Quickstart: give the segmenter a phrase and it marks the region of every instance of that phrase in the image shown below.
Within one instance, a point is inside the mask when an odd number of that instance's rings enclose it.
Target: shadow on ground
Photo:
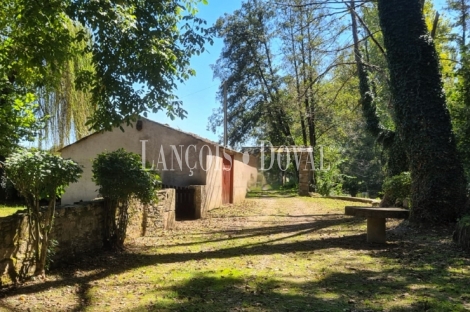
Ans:
[[[167,287],[172,295],[163,303],[157,300],[134,307],[131,311],[366,311],[379,310],[384,302],[400,302],[395,307],[392,303],[389,311],[461,311],[470,308],[470,278],[468,271],[470,263],[469,256],[449,242],[450,230],[446,228],[429,229],[402,227],[388,233],[391,242],[385,245],[367,244],[365,234],[358,234],[355,230],[351,235],[337,236],[328,236],[328,230],[336,226],[351,226],[364,223],[363,219],[332,215],[311,215],[319,220],[301,223],[208,232],[228,237],[196,242],[189,242],[174,244],[180,246],[250,238],[262,238],[264,241],[195,253],[188,252],[154,254],[155,247],[131,246],[127,252],[119,254],[105,253],[84,257],[73,264],[64,264],[51,274],[60,274],[61,279],[39,283],[28,283],[18,288],[5,288],[0,290],[0,310],[17,311],[19,307],[3,300],[12,296],[37,294],[57,287],[78,285],[74,306],[70,311],[82,311],[91,305],[89,291],[96,281],[134,269],[170,263],[186,263],[194,260],[223,259],[255,255],[299,254],[306,253],[315,254],[339,250],[366,253],[387,265],[383,270],[375,271],[365,266],[348,266],[346,258],[342,268],[326,268],[322,271],[312,271],[305,282],[298,282],[288,276],[278,279],[250,275],[238,276],[234,273],[203,273]],[[323,230],[326,236],[308,241],[305,236]],[[146,296],[157,296],[160,290],[147,291]],[[281,233],[282,237],[269,238]]]

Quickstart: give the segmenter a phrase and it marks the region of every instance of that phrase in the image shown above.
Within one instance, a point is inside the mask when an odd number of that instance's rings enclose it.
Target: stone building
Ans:
[[[141,118],[135,124],[128,126],[123,125],[124,132],[118,128],[108,132],[97,132],[63,148],[61,152],[63,158],[71,158],[83,166],[83,175],[79,181],[70,185],[62,196],[62,204],[69,204],[80,201],[87,201],[99,197],[98,188],[92,180],[92,161],[100,153],[107,151],[111,152],[121,148],[141,155],[143,163],[148,168],[153,166],[160,174],[163,184],[177,188],[196,186],[197,195],[194,196],[198,202],[196,217],[204,216],[204,212],[227,203],[236,203],[244,200],[248,187],[256,182],[257,174],[257,158],[252,156],[231,150],[193,134],[181,131],[145,118]]]

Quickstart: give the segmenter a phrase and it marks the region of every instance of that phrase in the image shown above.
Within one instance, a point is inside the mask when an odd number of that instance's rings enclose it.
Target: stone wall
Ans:
[[[57,207],[52,234],[52,238],[57,241],[58,245],[55,250],[54,263],[73,260],[76,256],[101,249],[103,240],[102,232],[103,216],[104,208],[102,199],[89,202],[85,202]],[[25,274],[32,269],[32,246],[28,244],[29,236],[28,216],[24,211],[19,211],[13,215],[6,217],[0,218],[0,278],[6,267],[2,267],[2,263],[7,263],[7,259],[13,259],[18,273]],[[131,203],[129,211],[130,216],[127,234],[127,238],[131,239],[147,235],[153,235],[161,229],[172,229],[175,224],[175,190],[171,189],[158,191],[158,203],[154,205],[143,205],[135,201]]]
[[[28,266],[29,262],[27,261],[28,255],[30,256],[30,251],[31,247],[28,243],[28,219],[24,211],[20,211],[11,216],[0,218],[0,278],[4,274],[5,266],[10,263],[6,262],[9,259],[14,259],[15,262],[16,272],[23,273],[29,269]]]
[[[206,218],[207,214],[208,206],[207,208],[206,193],[206,186],[204,185],[193,185],[189,187],[194,190],[194,205],[195,209],[194,218],[197,219]]]
[[[147,206],[142,216],[142,236],[155,236],[159,230],[163,229],[168,230],[175,228],[175,189],[165,189],[157,192],[158,200],[157,204]]]
[[[57,207],[51,237],[59,243],[55,249],[54,262],[63,261],[68,261],[82,253],[96,250],[102,248],[102,233],[101,226],[103,218],[103,201],[98,200],[90,202],[85,202],[75,205],[69,205]],[[0,218],[0,261],[7,259],[14,259],[17,272],[24,277],[32,268],[33,249],[29,242],[29,229],[28,218],[25,209],[7,217]],[[0,267],[0,275],[4,273]]]

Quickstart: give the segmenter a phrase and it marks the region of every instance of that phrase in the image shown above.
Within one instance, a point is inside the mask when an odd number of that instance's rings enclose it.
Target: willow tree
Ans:
[[[390,76],[391,90],[394,100],[393,104],[396,116],[398,133],[402,139],[409,157],[412,182],[412,219],[419,222],[441,223],[455,220],[462,211],[465,200],[465,180],[461,163],[458,156],[442,82],[438,58],[432,37],[428,32],[422,10],[422,0],[378,0],[379,17],[384,39]]]
[[[85,86],[81,88],[81,84],[78,79],[81,72],[94,72],[92,54],[86,51],[87,46],[91,44],[91,36],[81,25],[68,19],[66,26],[69,32],[76,38],[81,33],[83,39],[74,41],[71,46],[72,52],[69,59],[49,75],[55,79],[50,79],[49,83],[43,85],[37,89],[38,101],[38,118],[45,118],[45,123],[40,132],[39,145],[51,145],[57,148],[62,147],[72,141],[80,139],[90,133],[90,129],[86,124],[87,120],[94,114],[94,106],[92,103],[90,88]]]

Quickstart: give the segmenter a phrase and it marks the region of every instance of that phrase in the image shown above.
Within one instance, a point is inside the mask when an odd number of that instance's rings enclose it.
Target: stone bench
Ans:
[[[410,211],[405,209],[399,208],[384,208],[368,207],[346,206],[345,209],[345,215],[361,217],[367,217],[367,241],[377,243],[386,243],[386,218],[408,219]]]

